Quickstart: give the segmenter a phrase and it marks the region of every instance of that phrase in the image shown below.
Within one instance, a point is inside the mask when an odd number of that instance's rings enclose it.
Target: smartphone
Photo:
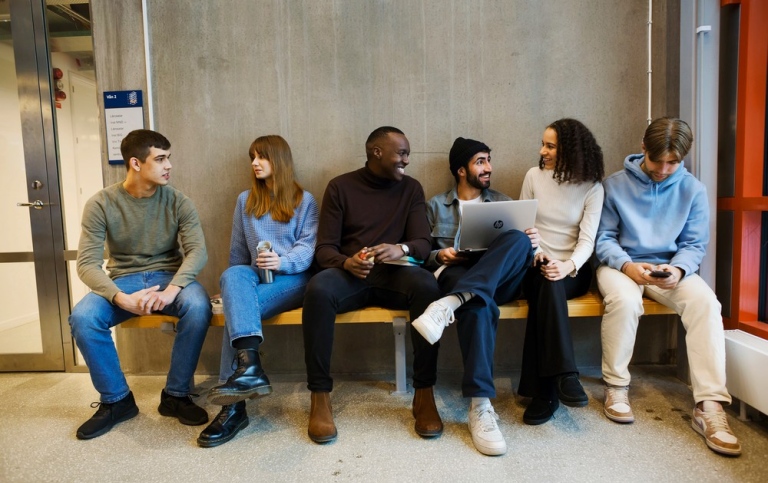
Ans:
[[[659,270],[653,270],[655,271],[651,271],[650,275],[651,277],[660,278],[666,278],[672,275],[672,272]]]

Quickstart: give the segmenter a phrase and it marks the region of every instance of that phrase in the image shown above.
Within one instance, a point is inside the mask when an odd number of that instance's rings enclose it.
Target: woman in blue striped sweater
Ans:
[[[309,270],[313,258],[318,224],[318,206],[312,195],[303,189],[296,181],[290,147],[282,137],[275,135],[258,137],[252,144],[249,151],[252,170],[252,188],[239,194],[234,214],[230,251],[229,267],[221,276],[222,301],[226,323],[223,337],[220,381],[227,380],[224,384],[210,390],[209,402],[223,406],[218,416],[199,436],[198,445],[205,447],[213,447],[227,442],[249,423],[244,402],[248,399],[269,394],[273,391],[259,359],[259,346],[263,340],[262,320],[301,306],[306,285],[311,277]],[[271,283],[259,279],[259,270],[270,270],[273,275]],[[273,251],[257,251],[260,242],[270,242]]]

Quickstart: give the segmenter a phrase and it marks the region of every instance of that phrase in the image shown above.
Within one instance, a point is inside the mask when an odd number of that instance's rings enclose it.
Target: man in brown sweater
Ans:
[[[405,256],[423,260],[428,258],[431,248],[430,230],[426,216],[425,198],[420,182],[403,174],[409,163],[410,146],[404,134],[397,128],[386,126],[373,130],[366,143],[366,166],[335,178],[327,186],[321,208],[315,258],[321,272],[314,276],[307,287],[303,311],[303,326],[308,387],[312,393],[308,435],[316,443],[332,442],[337,436],[329,395],[333,385],[330,368],[336,314],[358,309],[367,305],[377,305],[394,309],[409,309],[412,321],[419,316],[429,304],[441,296],[436,280],[431,273],[421,268],[389,264]],[[415,431],[424,438],[441,435],[443,426],[435,405],[432,387],[436,381],[436,364],[439,344],[431,345],[416,331],[411,330],[414,352],[413,373]]]

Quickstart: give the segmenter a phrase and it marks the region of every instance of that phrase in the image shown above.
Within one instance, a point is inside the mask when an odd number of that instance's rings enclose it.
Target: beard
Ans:
[[[490,188],[490,179],[487,181],[481,181],[478,176],[469,175],[467,178],[467,183],[474,188],[482,190]]]

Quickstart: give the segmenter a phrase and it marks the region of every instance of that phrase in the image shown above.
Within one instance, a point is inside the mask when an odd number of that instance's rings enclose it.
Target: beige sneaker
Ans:
[[[729,426],[726,413],[721,407],[715,409],[709,408],[704,411],[695,406],[693,411],[692,428],[704,437],[707,445],[711,450],[726,455],[737,456],[741,454],[741,445]]]
[[[610,419],[615,422],[622,423],[632,423],[635,419],[631,408],[629,404],[628,395],[629,386],[605,386],[604,414]]]

